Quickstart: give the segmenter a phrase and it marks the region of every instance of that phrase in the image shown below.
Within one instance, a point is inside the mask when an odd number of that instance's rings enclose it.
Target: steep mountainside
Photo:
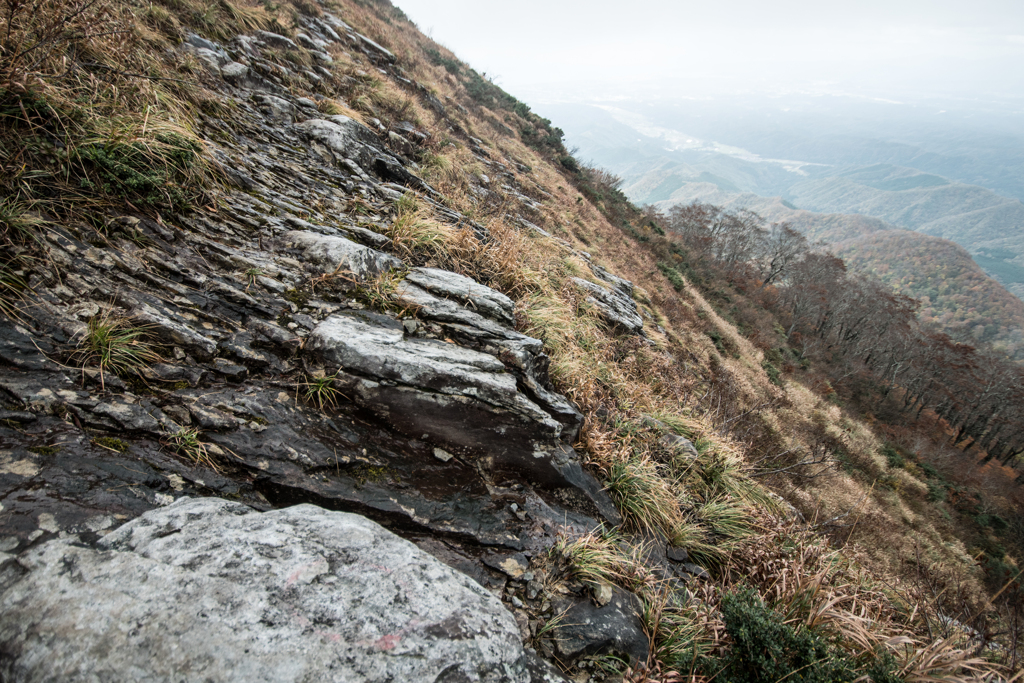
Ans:
[[[278,4],[47,0],[8,6],[0,66],[0,520],[0,680],[97,680],[550,682],[674,680],[697,667],[703,676],[741,677],[769,641],[774,678],[915,680],[996,670],[973,655],[979,631],[949,623],[976,614],[1010,629],[1011,608],[987,600],[988,579],[1014,560],[983,525],[968,537],[954,533],[945,477],[956,467],[917,467],[917,454],[891,459],[888,432],[840,407],[828,382],[804,370],[776,320],[761,309],[748,339],[729,319],[738,308],[714,305],[680,273],[688,253],[598,172],[581,167],[554,126],[421,33],[387,0],[293,1]],[[988,510],[1014,509],[1014,492],[1002,487],[977,494]],[[706,290],[720,302],[747,301],[723,279]],[[956,584],[955,602],[927,597],[921,575],[941,594]],[[888,590],[903,580],[916,581],[906,594]],[[853,514],[861,524],[833,525]]]

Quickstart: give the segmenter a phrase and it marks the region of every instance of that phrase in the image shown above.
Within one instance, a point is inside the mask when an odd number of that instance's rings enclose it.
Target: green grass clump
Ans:
[[[880,450],[881,454],[885,457],[890,467],[895,468],[902,468],[905,464],[905,460],[898,450],[891,445],[887,445]]]
[[[117,375],[125,375],[137,372],[143,367],[161,360],[153,345],[147,340],[148,334],[147,328],[133,325],[130,320],[108,312],[91,318],[85,332],[79,340],[77,349],[72,355],[72,361],[81,366],[99,366],[101,385],[105,389],[104,372],[111,372]]]
[[[781,372],[771,361],[766,358],[762,362],[761,366],[767,375],[771,383],[777,386],[783,386]]]
[[[339,372],[336,372],[332,375],[307,375],[304,381],[299,383],[297,388],[304,388],[304,395],[307,401],[316,405],[322,411],[329,407],[338,408],[337,400],[344,395],[333,385]]]
[[[168,436],[164,442],[175,452],[184,456],[194,464],[206,466],[215,471],[219,471],[209,452],[208,444],[202,441],[199,429],[194,427],[182,428],[176,433]]]
[[[454,229],[432,218],[429,208],[413,193],[407,193],[395,203],[395,217],[385,233],[391,239],[394,250],[404,258],[416,256],[430,256],[445,252],[454,234]]]
[[[592,587],[602,584],[617,584],[636,591],[655,584],[655,578],[643,560],[645,549],[642,545],[630,545],[614,530],[601,529],[571,540],[561,537],[552,549],[552,553],[566,563],[575,578]]]
[[[676,291],[683,291],[685,288],[685,281],[680,273],[675,268],[664,262],[658,262],[657,267],[668,280]]]
[[[678,497],[671,482],[661,476],[655,463],[647,459],[634,459],[629,461],[614,463],[605,486],[620,510],[632,526],[638,529],[660,530],[670,538],[674,538],[677,529],[683,521],[681,516]]]

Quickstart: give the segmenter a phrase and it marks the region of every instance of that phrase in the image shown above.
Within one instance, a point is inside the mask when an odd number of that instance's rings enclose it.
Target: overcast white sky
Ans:
[[[694,80],[734,89],[802,88],[813,83],[883,95],[911,90],[970,96],[980,94],[1022,97],[1024,86],[1024,0],[702,0],[698,3],[675,0],[500,0],[393,0],[421,29],[516,96],[530,101],[530,93],[552,92],[551,84],[584,82],[596,92],[613,91],[626,83]]]

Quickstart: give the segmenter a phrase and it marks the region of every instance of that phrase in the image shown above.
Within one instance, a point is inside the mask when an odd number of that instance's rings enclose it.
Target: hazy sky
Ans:
[[[393,0],[421,29],[511,92],[530,101],[526,94],[552,90],[543,84],[583,82],[595,91],[613,91],[623,84],[681,79],[740,89],[831,87],[883,96],[913,91],[968,96],[997,94],[1012,98],[1024,96],[1024,0],[704,0],[698,3],[673,0],[587,0]]]

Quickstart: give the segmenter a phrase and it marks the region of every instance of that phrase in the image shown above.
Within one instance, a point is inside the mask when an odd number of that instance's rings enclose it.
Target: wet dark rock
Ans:
[[[261,339],[289,354],[296,352],[301,346],[301,339],[289,330],[273,323],[251,317],[247,323],[247,329],[256,336],[256,343]]]
[[[14,371],[0,372],[0,388],[3,398],[11,397],[18,407],[33,412],[50,412],[71,401],[76,401],[88,396],[87,392],[81,391],[75,383],[63,374],[26,373]]]
[[[73,424],[41,413],[31,425],[31,433],[16,431],[0,420],[0,502],[4,509],[0,519],[0,544],[9,545],[8,552],[23,548],[36,541],[62,534],[76,534],[94,538],[114,526],[183,495],[200,495],[214,491],[253,503],[260,503],[251,488],[204,468],[200,469],[162,449],[155,437],[145,438],[119,431],[96,435],[85,434]]]
[[[178,315],[171,311],[167,310],[160,311],[146,303],[142,303],[132,311],[132,317],[141,323],[147,325],[152,332],[166,341],[184,348],[201,360],[210,359],[216,352],[217,345],[215,341],[198,332]]]
[[[42,370],[59,371],[59,366],[47,358],[47,354],[53,354],[55,350],[45,339],[36,340],[22,327],[6,323],[0,325],[0,365],[6,365],[25,370]]]
[[[633,663],[646,662],[650,646],[650,642],[644,631],[640,616],[642,608],[638,597],[615,587],[612,597],[605,606],[597,606],[588,599],[569,607],[554,632],[555,649],[560,656],[573,660],[583,655],[600,654],[623,654]],[[560,604],[556,609],[560,613],[567,608]]]
[[[667,547],[666,554],[667,558],[675,562],[686,562],[690,559],[688,553],[685,548],[680,548],[675,546],[670,545]]]
[[[219,343],[220,351],[250,368],[260,369],[272,367],[276,370],[282,369],[281,363],[272,355],[252,348],[253,336],[248,333],[239,333]]]
[[[562,676],[558,669],[551,664],[545,661],[533,649],[527,649],[527,654],[526,665],[530,675],[530,679],[531,683],[568,683],[568,679]]]
[[[513,579],[519,579],[529,568],[529,560],[521,553],[515,553],[513,554],[488,554],[483,557],[483,562],[488,566],[500,571]]]
[[[130,431],[154,433],[159,434],[162,430],[158,421],[140,405],[113,400],[98,402],[88,410],[95,415],[108,418],[114,422],[121,429]]]
[[[12,410],[4,409],[0,409],[0,422],[25,424],[33,422],[36,420],[36,416],[32,413],[25,411]]]
[[[158,383],[158,388],[162,384],[184,382],[191,386],[197,386],[206,372],[200,368],[162,363],[157,363],[142,369],[140,373],[145,380]]]
[[[248,377],[249,371],[245,366],[234,364],[222,358],[218,358],[214,360],[212,367],[213,371],[233,382],[239,382],[243,381]]]
[[[232,429],[240,426],[240,421],[236,419],[232,416],[218,409],[196,404],[191,404],[186,408],[191,417],[202,429],[207,430]]]

